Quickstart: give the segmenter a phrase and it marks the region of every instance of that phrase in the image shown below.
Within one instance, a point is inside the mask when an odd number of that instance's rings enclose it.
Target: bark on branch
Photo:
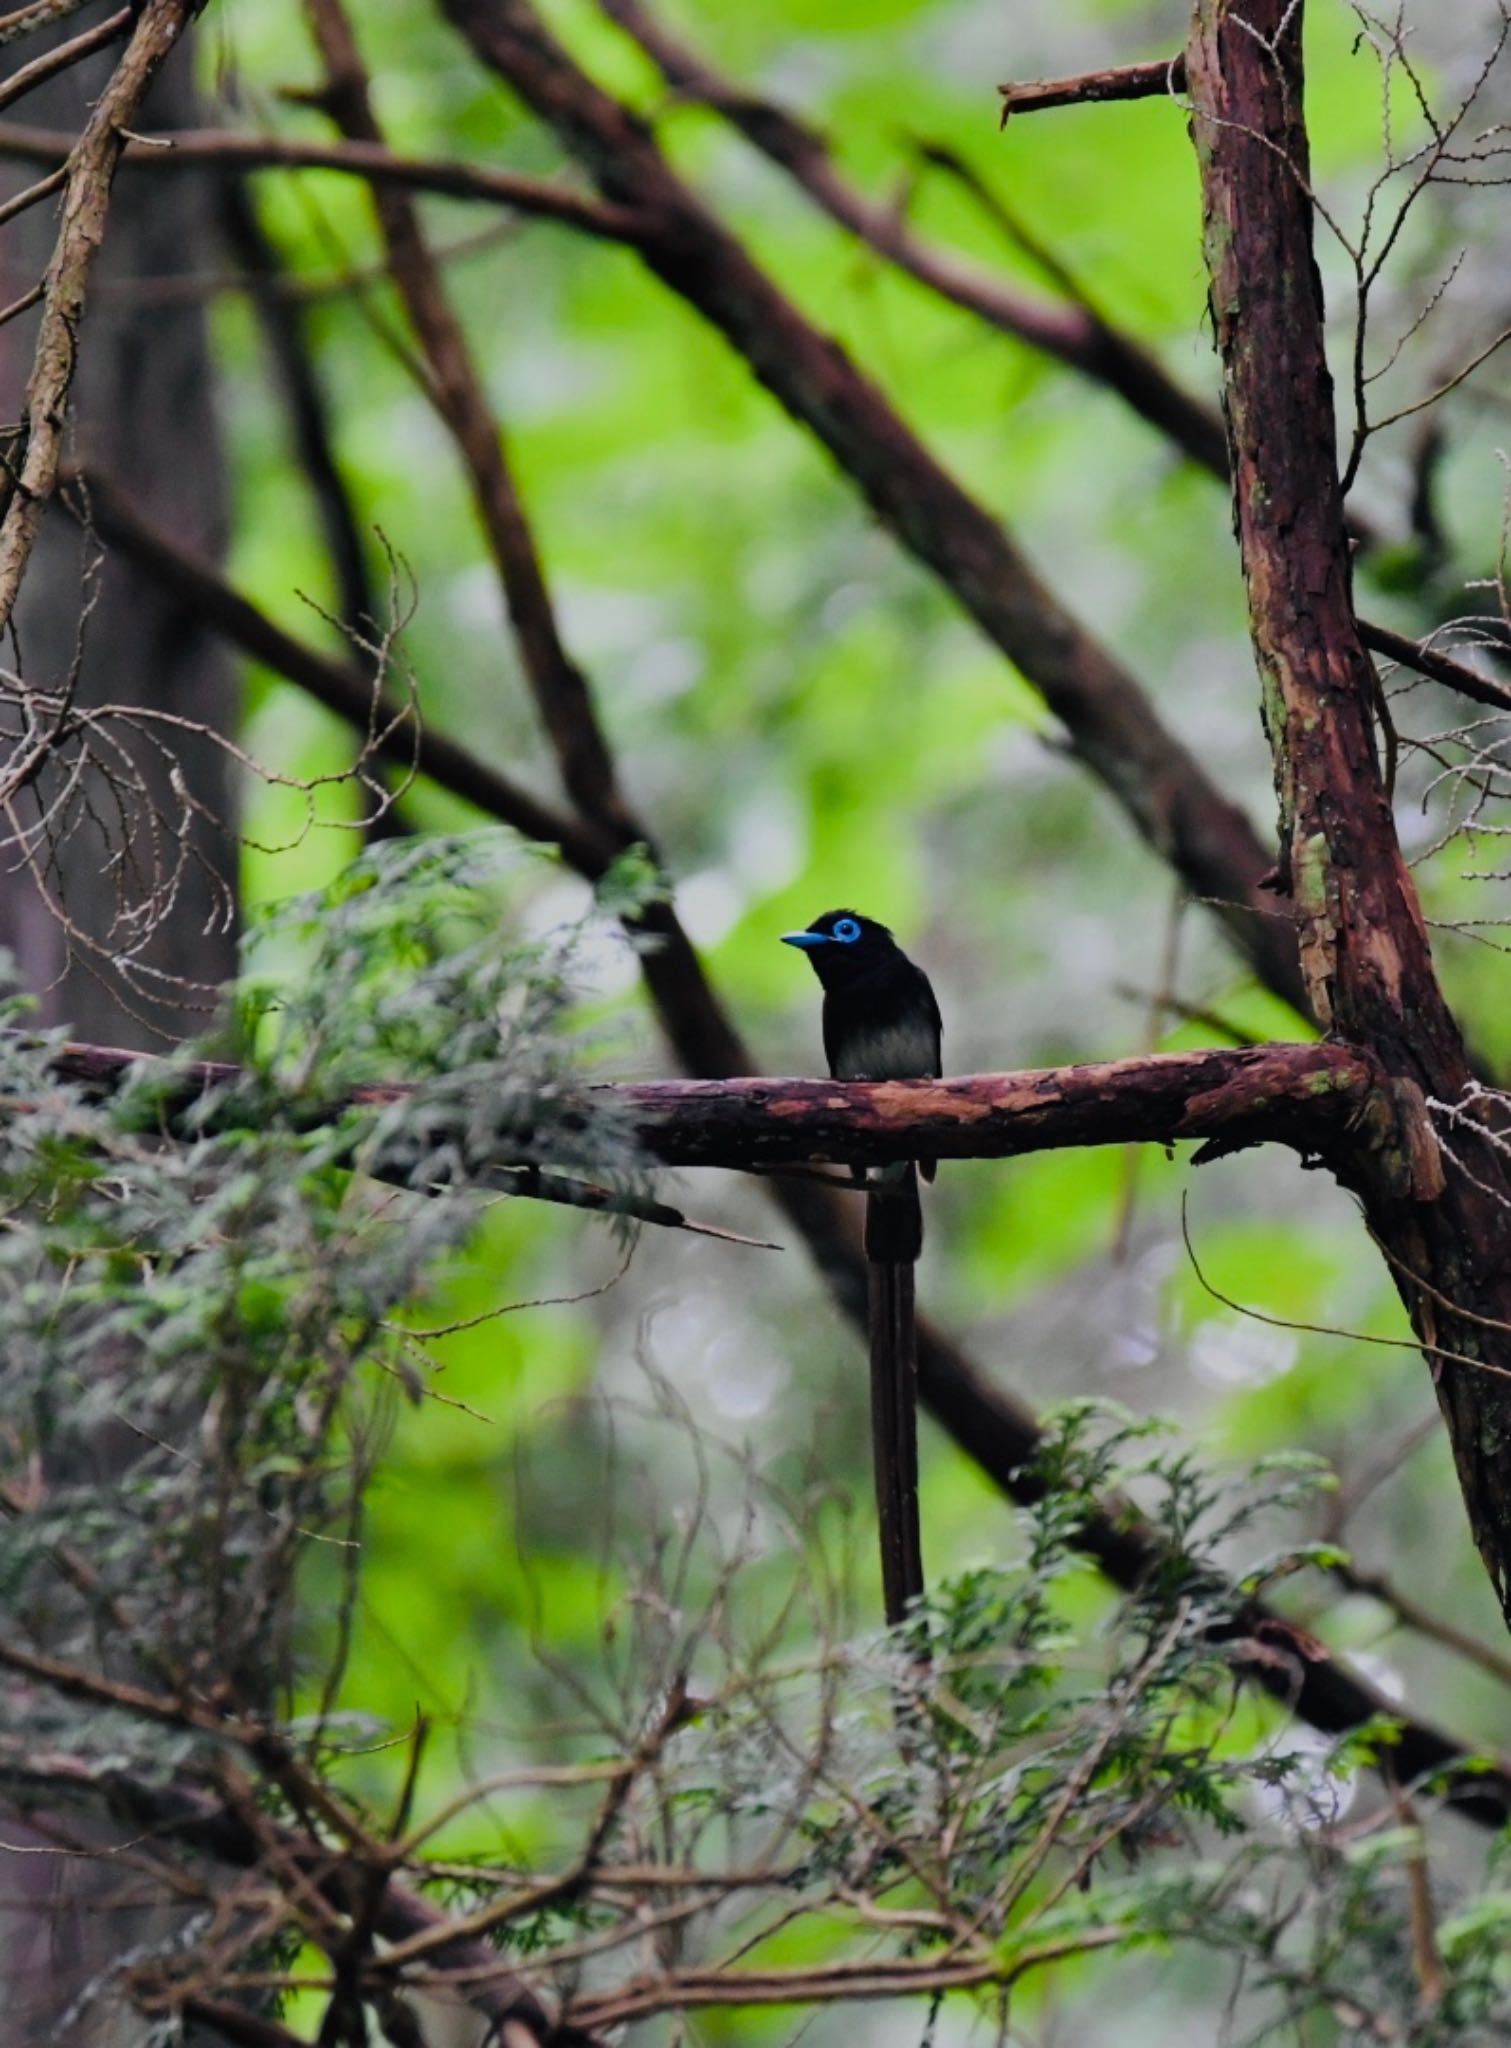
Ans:
[[[583,1091],[578,1118],[589,1129],[596,1109],[618,1134],[629,1128],[650,1159],[671,1168],[743,1168],[830,1162],[875,1164],[913,1155],[963,1160],[1012,1157],[1053,1149],[1193,1139],[1224,1153],[1262,1142],[1283,1142],[1309,1153],[1326,1153],[1363,1124],[1378,1077],[1369,1059],[1335,1044],[1277,1044],[1142,1056],[1112,1062],[934,1080],[871,1082],[769,1078],[602,1083]],[[235,1084],[243,1073],[230,1063],[163,1060],[125,1050],[76,1043],[64,1046],[50,1063],[59,1078],[108,1095],[144,1077],[154,1081],[153,1103],[168,1128],[193,1109],[195,1132],[203,1134],[205,1097]],[[289,1099],[288,1112],[296,1123],[327,1119],[346,1107],[400,1103],[414,1091],[402,1083],[365,1086],[337,1104]],[[498,1158],[473,1163],[509,1169],[519,1160],[501,1151]],[[561,1124],[561,1104],[553,1101],[551,1117]]]
[[[1004,83],[997,88],[1003,100],[1001,119],[1004,125],[1010,116],[1078,104],[1124,101],[1184,93],[1186,85],[1184,54],[1178,53],[1170,58],[1098,70],[1065,78]]]

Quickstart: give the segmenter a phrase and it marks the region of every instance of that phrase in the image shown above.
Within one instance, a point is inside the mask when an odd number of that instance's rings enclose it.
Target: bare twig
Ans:
[[[1500,1683],[1511,1687],[1511,1659],[1468,1631],[1456,1627],[1432,1609],[1403,1592],[1386,1574],[1365,1571],[1350,1560],[1329,1563],[1329,1575],[1353,1592],[1363,1594],[1388,1608],[1402,1625],[1437,1642],[1466,1660],[1475,1664]]]
[[[363,732],[372,731],[377,757],[426,775],[535,842],[559,847],[576,868],[589,878],[603,873],[619,850],[566,812],[555,810],[457,744],[418,726],[401,704],[388,697],[370,676],[293,638],[233,588],[217,570],[147,521],[106,477],[80,476],[79,514],[109,546],[121,549],[242,651],[288,678]]]

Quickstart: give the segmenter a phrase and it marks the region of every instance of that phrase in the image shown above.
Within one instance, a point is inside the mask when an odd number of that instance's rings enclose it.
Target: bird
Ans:
[[[916,1419],[916,1327],[914,1269],[924,1236],[917,1176],[934,1179],[934,1159],[887,1164],[866,1177],[867,1317],[871,1367],[872,1428],[885,1616],[889,1627],[901,1625],[924,1589],[919,1512]],[[942,1018],[929,978],[901,949],[887,926],[852,909],[823,912],[806,929],[781,934],[782,942],[804,950],[823,988],[822,1039],[831,1075],[843,1081],[938,1077],[942,1072]]]

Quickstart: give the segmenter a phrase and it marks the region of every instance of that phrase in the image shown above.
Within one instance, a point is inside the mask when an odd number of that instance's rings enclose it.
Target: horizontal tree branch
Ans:
[[[1266,1044],[1257,1047],[1150,1055],[1103,1063],[932,1080],[865,1082],[774,1079],[632,1083],[595,1089],[631,1119],[643,1145],[663,1164],[678,1167],[774,1165],[818,1161],[876,1164],[902,1157],[953,1159],[1003,1158],[1062,1148],[1197,1139],[1228,1149],[1269,1140],[1317,1147],[1358,1114],[1373,1084],[1372,1069],[1356,1053],[1328,1044]]]
[[[824,1162],[878,1164],[899,1158],[992,1159],[1066,1148],[1197,1139],[1224,1152],[1270,1140],[1316,1151],[1359,1120],[1377,1078],[1369,1061],[1353,1050],[1330,1044],[1275,1044],[1139,1056],[1118,1061],[964,1077],[876,1082],[765,1078],[598,1083],[584,1090],[568,1123],[589,1131],[594,1110],[619,1134],[628,1128],[655,1162],[673,1168],[753,1168]],[[83,1043],[69,1043],[49,1063],[58,1078],[108,1095],[145,1078],[155,1081],[153,1103],[171,1125],[192,1110],[197,1134],[207,1128],[201,1113],[208,1093],[241,1080],[243,1069],[223,1062],[183,1061]],[[302,1125],[354,1106],[400,1103],[414,1091],[404,1083],[363,1086],[337,1104],[290,1099],[290,1114]],[[528,1173],[514,1152],[472,1164]],[[553,1098],[552,1120],[563,1122],[563,1104]]]
[[[1091,71],[1080,75],[1050,80],[1004,83],[997,88],[1003,99],[1002,118],[1004,125],[1010,116],[1078,104],[1123,101],[1184,93],[1186,86],[1184,53],[1178,53],[1169,58]]]
[[[282,170],[323,170],[457,199],[498,205],[552,220],[605,240],[633,244],[642,239],[646,226],[635,209],[602,201],[550,182],[447,158],[406,156],[365,142],[308,143],[276,135],[244,135],[207,128],[138,137],[125,146],[122,166],[157,173],[181,173],[217,167],[229,171]],[[0,123],[0,157],[51,165],[65,162],[76,142],[69,133]]]

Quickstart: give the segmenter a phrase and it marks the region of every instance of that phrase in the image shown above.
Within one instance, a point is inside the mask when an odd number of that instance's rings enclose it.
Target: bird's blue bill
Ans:
[[[807,950],[831,943],[831,936],[827,933],[803,930],[781,934],[781,942]]]

